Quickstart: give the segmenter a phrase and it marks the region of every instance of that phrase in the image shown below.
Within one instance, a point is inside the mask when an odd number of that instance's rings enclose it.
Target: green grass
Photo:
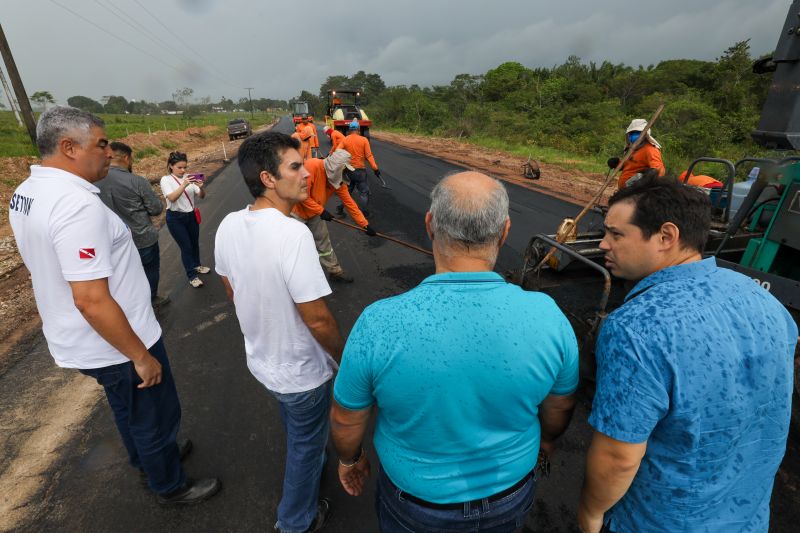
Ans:
[[[135,159],[142,159],[150,156],[157,155],[161,152],[155,147],[151,146],[147,146],[135,151]]]
[[[474,136],[460,138],[463,142],[484,148],[501,151],[527,158],[529,156],[541,163],[553,164],[565,169],[588,173],[604,173],[608,170],[605,159],[578,154],[544,146],[515,144],[503,140],[481,135],[472,135]],[[402,134],[411,132],[407,129],[391,127],[387,128],[383,127],[376,131],[384,131]],[[416,133],[420,135],[427,135]]]
[[[181,131],[189,128],[211,126],[216,128],[209,133],[203,135],[207,137],[218,135],[224,135],[227,121],[233,118],[247,118],[255,129],[265,124],[272,123],[273,114],[260,112],[251,119],[248,113],[211,113],[189,118],[178,115],[113,115],[101,114],[100,117],[105,121],[107,133],[110,139],[119,139],[133,133],[145,133],[159,131]],[[0,156],[6,157],[23,156],[34,156],[38,155],[32,144],[25,128],[18,126],[12,112],[8,111],[0,111]],[[178,146],[170,148],[161,144],[165,149],[172,149]]]

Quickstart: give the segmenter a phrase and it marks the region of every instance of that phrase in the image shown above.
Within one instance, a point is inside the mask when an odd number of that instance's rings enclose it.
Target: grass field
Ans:
[[[159,130],[178,131],[193,127],[216,126],[220,134],[224,133],[227,121],[233,118],[247,118],[255,129],[260,126],[271,122],[274,115],[269,113],[257,112],[251,120],[249,113],[211,113],[190,118],[186,118],[179,115],[114,115],[100,114],[101,118],[106,122],[106,129],[110,139],[119,139],[133,133],[146,133]],[[11,111],[0,111],[0,156],[4,157],[25,156],[36,156],[37,152],[32,145],[26,129],[18,125]],[[169,150],[175,147],[163,146]]]

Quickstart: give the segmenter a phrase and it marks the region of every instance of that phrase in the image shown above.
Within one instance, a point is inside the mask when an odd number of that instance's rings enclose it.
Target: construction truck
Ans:
[[[359,99],[361,95],[361,91],[349,89],[333,89],[328,91],[327,98],[327,114],[325,118],[326,125],[347,135],[348,126],[355,120],[358,121],[360,132],[364,136],[369,138],[369,129],[373,123],[359,104]]]
[[[308,102],[302,101],[295,101],[292,105],[292,118],[295,125],[299,123],[306,118],[312,122],[314,120],[312,115],[310,111]]]
[[[712,226],[704,253],[705,257],[715,257],[718,265],[745,274],[767,290],[789,310],[796,322],[800,323],[800,156],[790,155],[781,159],[745,158],[736,162],[704,156],[691,163],[683,179],[687,182],[697,164],[721,165],[726,175],[721,189],[707,190],[712,204]],[[580,215],[592,209],[596,211],[593,222],[578,224],[579,217],[565,220],[554,235],[535,235],[527,246],[521,268],[508,275],[525,289],[546,292],[556,300],[570,319],[581,344],[580,366],[584,395],[592,398],[596,368],[594,354],[596,337],[609,310],[621,305],[631,285],[612,278],[603,265],[604,252],[598,247],[604,235],[601,225],[604,208],[588,205]],[[755,72],[774,72],[773,80],[757,129],[751,136],[758,144],[773,150],[800,150],[800,29],[797,25],[797,15],[800,11],[800,0],[794,0],[773,57],[754,64]],[[792,435],[800,439],[800,347],[795,354],[795,390],[792,417]],[[737,171],[754,168],[747,183],[735,182]]]

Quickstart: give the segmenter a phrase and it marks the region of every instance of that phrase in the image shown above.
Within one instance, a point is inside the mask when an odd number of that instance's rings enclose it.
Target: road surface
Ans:
[[[202,505],[186,508],[161,508],[139,482],[139,474],[129,467],[105,400],[98,402],[81,429],[69,438],[48,473],[46,487],[31,500],[31,513],[21,530],[32,531],[271,531],[280,494],[285,448],[284,436],[275,401],[247,371],[242,338],[232,304],[226,299],[222,285],[213,274],[206,276],[205,288],[191,289],[183,274],[176,246],[164,227],[161,233],[162,269],[161,292],[168,294],[173,302],[159,315],[183,407],[182,434],[194,440],[194,450],[184,465],[192,477],[219,476],[224,484],[220,494]],[[431,257],[335,224],[329,224],[333,245],[345,269],[357,280],[352,285],[334,285],[329,304],[346,336],[362,310],[373,301],[409,290],[434,271]],[[385,143],[373,142],[373,151],[391,190],[381,189],[372,177],[371,224],[379,231],[429,248],[423,225],[430,190],[441,177],[459,167]],[[582,475],[583,457],[590,433],[586,424],[587,406],[581,404],[554,460],[551,477],[538,484],[536,505],[524,532],[574,532],[574,516]],[[500,255],[496,270],[500,273],[519,266],[522,252],[531,235],[540,232],[552,233],[563,218],[577,213],[574,205],[509,184],[512,226],[510,236]],[[234,162],[222,170],[208,185],[208,198],[199,206],[204,214],[201,229],[201,263],[213,267],[213,241],[216,228],[226,213],[240,209],[252,201]],[[333,515],[326,532],[377,532],[372,490],[358,498],[348,497],[339,487],[334,461],[329,462],[320,493],[332,500]],[[50,371],[54,379],[63,379],[69,371],[54,370],[41,337],[8,373],[34,388],[36,372]],[[286,118],[277,126],[280,131],[290,132],[291,123]],[[327,206],[332,212],[336,198]]]

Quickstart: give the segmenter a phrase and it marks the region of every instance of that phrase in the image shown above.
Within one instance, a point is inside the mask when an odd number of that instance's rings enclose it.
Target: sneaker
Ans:
[[[191,286],[195,288],[199,288],[203,286],[204,284],[198,277],[191,279],[189,282]]]
[[[158,503],[165,506],[178,505],[189,505],[202,502],[214,496],[221,489],[221,482],[216,478],[206,478],[198,480],[189,480],[179,489],[167,495],[158,495],[157,498]]]
[[[353,283],[354,280],[355,279],[345,274],[342,270],[342,272],[334,273],[329,274],[330,281],[334,282],[345,283]]]
[[[208,274],[211,270],[209,267],[205,266],[199,266],[195,268],[195,271],[200,274]]]

